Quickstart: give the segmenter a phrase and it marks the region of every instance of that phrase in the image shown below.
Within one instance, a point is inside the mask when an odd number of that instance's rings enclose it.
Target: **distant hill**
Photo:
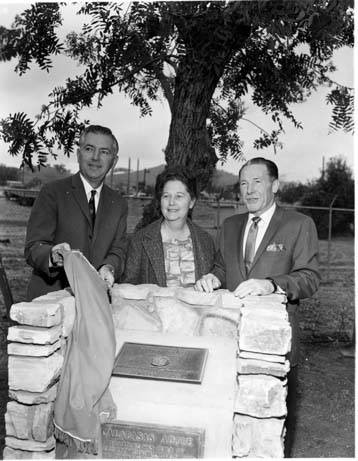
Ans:
[[[213,179],[212,181],[214,186],[217,187],[225,187],[230,186],[238,182],[238,175],[235,175],[226,171],[219,169],[217,169],[214,173]]]
[[[114,188],[122,188],[126,189],[128,181],[128,172],[118,172],[114,171],[113,176],[113,180],[111,174],[108,175],[106,181],[109,184]],[[157,175],[161,173],[164,170],[165,166],[164,164],[158,166],[146,169],[145,178],[145,185],[154,187]],[[136,187],[137,183],[137,171],[131,171],[129,175],[129,187]],[[144,169],[138,171],[138,182],[144,182]]]
[[[28,167],[25,168],[25,172],[23,174],[22,170],[19,170],[18,177],[19,181],[23,181],[27,187],[38,187],[48,182],[65,177],[70,175],[72,173],[66,169],[64,165],[57,165],[53,167],[52,166],[42,167],[40,169],[34,168],[34,172]]]
[[[235,184],[238,180],[238,176],[230,173],[219,169],[215,171],[213,179],[213,183],[215,187],[226,187]],[[112,187],[117,188],[122,188],[126,189],[128,180],[128,172],[114,172],[112,181],[111,175],[108,175],[106,183],[110,184],[112,183]],[[145,178],[145,185],[154,187],[157,175],[161,173],[164,169],[166,165],[162,164],[152,168],[146,169]],[[129,175],[129,181],[130,187],[136,187],[137,181],[137,171],[131,171]],[[144,170],[139,170],[138,175],[138,181],[143,183],[144,177]]]
[[[42,167],[39,171],[36,167],[33,172],[29,168],[25,168],[24,183],[27,187],[35,187],[60,178],[73,174],[62,165]],[[214,172],[213,183],[214,187],[226,187],[235,184],[238,180],[237,176],[223,170],[219,169]],[[126,190],[128,179],[128,173],[122,171],[114,170],[113,175],[109,174],[106,179],[106,183],[112,186],[113,188]],[[145,170],[145,184],[148,186],[154,187],[157,175],[161,173],[165,168],[165,164],[162,164],[155,167],[149,168]],[[130,171],[129,178],[130,188],[136,187],[137,183],[137,171]],[[138,179],[139,183],[144,182],[144,169],[138,171]],[[23,181],[23,175],[22,171],[19,171],[18,180]]]

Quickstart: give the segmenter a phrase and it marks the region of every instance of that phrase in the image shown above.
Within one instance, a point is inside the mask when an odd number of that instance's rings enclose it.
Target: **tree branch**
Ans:
[[[156,75],[162,87],[163,91],[165,97],[168,102],[171,113],[173,113],[174,100],[174,96],[170,85],[170,78],[165,76],[163,72],[158,69],[159,70],[155,70]]]
[[[241,120],[245,121],[249,123],[250,123],[257,128],[262,132],[268,135],[270,134],[264,129],[258,125],[254,122],[244,117],[241,117]]]

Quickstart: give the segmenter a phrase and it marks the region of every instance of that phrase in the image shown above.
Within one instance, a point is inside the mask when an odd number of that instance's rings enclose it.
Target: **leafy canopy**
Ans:
[[[80,117],[82,108],[94,106],[101,107],[104,98],[116,92],[123,92],[139,110],[141,116],[152,115],[151,102],[165,98],[173,115],[166,156],[169,163],[180,157],[175,152],[176,138],[180,138],[175,123],[187,125],[188,141],[199,132],[224,160],[228,155],[238,159],[243,154],[243,142],[238,133],[238,123],[245,118],[244,95],[250,95],[251,101],[271,117],[276,127],[270,133],[259,127],[260,135],[253,144],[257,150],[269,146],[280,147],[279,138],[285,119],[302,128],[289,106],[293,103],[302,102],[322,84],[331,88],[326,100],[334,108],[329,129],[353,132],[353,90],[331,80],[329,75],[335,68],[332,62],[333,51],[345,46],[353,47],[353,0],[262,0],[258,1],[175,2],[87,3],[79,4],[78,14],[85,15],[86,22],[81,32],[71,32],[62,44],[56,31],[62,23],[61,10],[66,4],[52,3],[35,3],[16,18],[10,30],[0,26],[0,60],[18,59],[15,71],[23,75],[34,62],[50,73],[53,56],[63,53],[86,67],[82,74],[67,79],[63,86],[54,89],[34,121],[24,113],[15,113],[0,122],[0,134],[12,155],[22,155],[24,162],[31,165],[36,152],[39,165],[45,164],[47,155],[61,147],[67,156],[73,152],[76,139],[85,122]],[[193,145],[180,146],[186,160],[204,155],[205,145],[193,154]],[[209,158],[215,164],[215,155]]]
[[[329,207],[341,209],[334,211],[332,219],[332,231],[333,235],[343,235],[352,233],[354,221],[354,182],[352,170],[347,164],[346,160],[340,156],[336,156],[329,159],[319,178],[304,184],[300,183],[289,183],[283,186],[279,192],[279,198],[282,203],[297,203],[303,206]],[[318,232],[320,238],[327,238],[329,222],[329,215],[327,210],[308,209],[299,210],[309,215],[314,219]]]

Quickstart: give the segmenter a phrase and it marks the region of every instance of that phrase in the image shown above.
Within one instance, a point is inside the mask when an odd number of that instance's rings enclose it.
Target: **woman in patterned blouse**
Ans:
[[[196,183],[188,177],[184,169],[177,167],[164,170],[157,178],[155,190],[155,198],[162,217],[135,233],[129,242],[124,278],[124,282],[133,284],[152,283],[161,286],[193,286],[196,280],[206,273],[211,270],[214,260],[215,248],[213,240],[208,233],[192,222],[191,215],[196,199]]]

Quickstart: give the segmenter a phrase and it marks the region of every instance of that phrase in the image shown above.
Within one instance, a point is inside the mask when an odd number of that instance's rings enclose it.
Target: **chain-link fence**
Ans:
[[[279,205],[286,209],[295,209],[298,211],[311,216],[315,223],[317,228],[320,240],[327,241],[327,246],[324,252],[324,258],[326,269],[326,276],[329,280],[332,260],[332,238],[341,236],[354,238],[354,209],[316,206],[308,206],[284,204]],[[194,219],[217,239],[222,223],[226,218],[235,214],[245,213],[247,211],[245,205],[238,201],[220,200],[199,200],[195,208]]]

